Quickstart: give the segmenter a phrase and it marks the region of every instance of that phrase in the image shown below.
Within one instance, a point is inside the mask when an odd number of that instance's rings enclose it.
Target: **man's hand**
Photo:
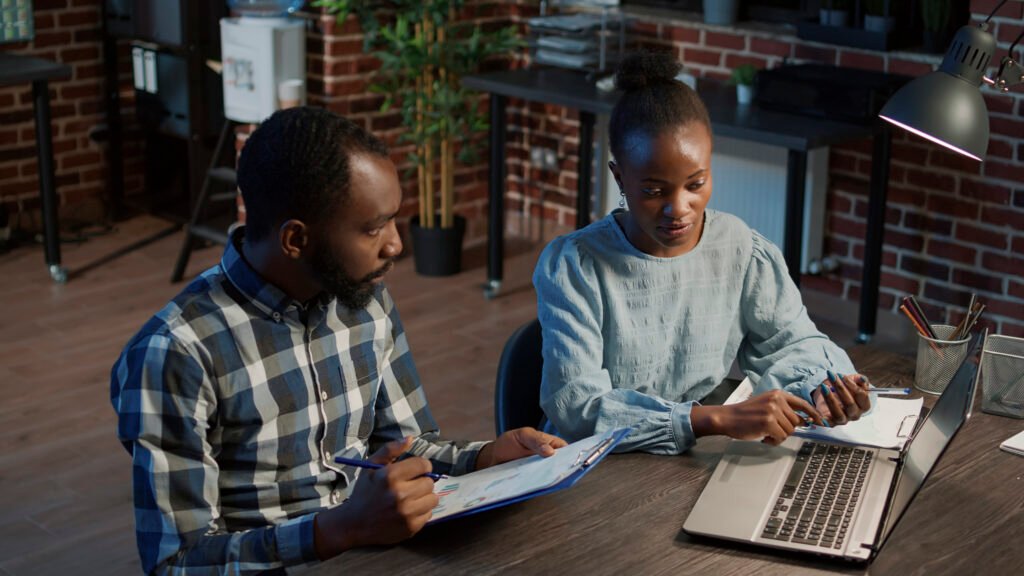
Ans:
[[[696,437],[723,434],[737,439],[750,440],[763,439],[763,442],[774,445],[782,443],[796,428],[811,423],[822,424],[821,414],[805,400],[781,390],[772,390],[739,403],[723,406],[694,406],[691,411],[691,422]],[[807,417],[799,415],[797,411],[803,412]]]
[[[324,510],[317,514],[314,526],[314,539],[317,556],[322,560],[332,557],[348,549],[362,546],[392,544],[410,537],[419,531],[431,517],[431,511],[438,503],[438,498],[433,492],[434,482],[423,475],[432,470],[430,461],[420,457],[409,457],[397,463],[393,462],[411,447],[413,437],[403,439],[390,442],[373,454],[368,460],[385,465],[382,469],[362,471],[347,502],[340,506]]]
[[[479,470],[505,462],[536,454],[545,457],[553,455],[556,449],[567,445],[566,441],[553,435],[547,434],[530,427],[525,427],[505,432],[494,441],[485,445],[478,454],[475,469]]]
[[[871,402],[868,379],[859,374],[841,376],[837,374],[831,382],[827,379],[813,391],[811,396],[819,412],[833,425],[842,425],[859,419],[865,412],[871,408]]]

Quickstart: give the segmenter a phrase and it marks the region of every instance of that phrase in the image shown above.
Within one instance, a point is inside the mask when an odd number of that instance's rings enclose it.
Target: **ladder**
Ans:
[[[172,284],[181,281],[192,251],[197,245],[198,241],[205,241],[226,245],[229,240],[229,230],[213,225],[203,220],[208,205],[215,202],[236,201],[237,193],[236,173],[234,168],[220,165],[227,143],[234,141],[234,122],[226,119],[223,125],[199,194],[195,202],[189,222],[185,226],[185,236],[171,278]],[[224,191],[215,193],[210,193],[215,184],[220,186]],[[235,157],[232,153],[231,158]]]

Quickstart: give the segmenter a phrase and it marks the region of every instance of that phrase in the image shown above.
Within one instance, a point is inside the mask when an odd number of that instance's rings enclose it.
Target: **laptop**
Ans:
[[[730,443],[682,528],[689,534],[868,563],[879,552],[895,526],[962,425],[970,416],[977,380],[983,334],[977,334],[969,344],[969,352],[941,396],[902,451],[848,445],[791,437],[778,446],[735,440]]]

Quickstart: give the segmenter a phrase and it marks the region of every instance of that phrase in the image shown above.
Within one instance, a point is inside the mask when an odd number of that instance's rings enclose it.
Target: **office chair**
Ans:
[[[535,319],[520,327],[512,334],[506,343],[501,356],[498,367],[495,392],[495,418],[496,434],[500,435],[509,430],[525,426],[539,428],[544,415],[539,403],[539,397],[543,363],[541,327],[538,320]]]

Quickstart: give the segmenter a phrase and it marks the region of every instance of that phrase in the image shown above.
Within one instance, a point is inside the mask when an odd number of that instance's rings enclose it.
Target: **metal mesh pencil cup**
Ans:
[[[982,355],[981,385],[983,394],[982,409],[986,413],[1017,418],[1024,418],[1024,339],[1000,335],[989,335],[986,340]]]
[[[915,379],[915,387],[922,392],[938,395],[942,393],[966,356],[969,350],[970,337],[955,341],[945,340],[956,330],[955,326],[938,324],[930,326],[938,338],[933,339],[919,334]]]

